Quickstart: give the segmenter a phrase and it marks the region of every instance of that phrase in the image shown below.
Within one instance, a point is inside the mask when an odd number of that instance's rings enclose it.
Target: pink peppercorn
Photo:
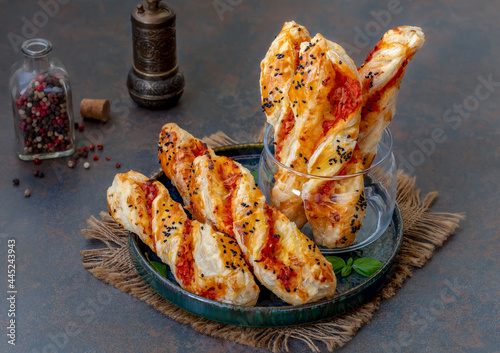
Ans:
[[[93,158],[94,161],[96,161],[100,158],[96,155],[94,155]]]
[[[95,148],[95,145],[91,144],[90,145],[89,147],[92,152]]]
[[[37,159],[34,159],[34,164],[39,165],[41,162],[39,158],[35,158]]]
[[[84,131],[84,125],[79,125],[78,128],[79,131]]]
[[[102,150],[103,149],[103,145],[101,144],[97,144],[97,146],[98,150]]]
[[[116,166],[116,167],[118,170],[121,166],[121,164],[117,162],[115,166]]]

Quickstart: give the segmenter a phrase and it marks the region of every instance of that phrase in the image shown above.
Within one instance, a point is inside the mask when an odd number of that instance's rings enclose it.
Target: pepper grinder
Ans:
[[[184,86],[184,76],[178,65],[176,55],[176,35],[175,24],[176,16],[175,12],[160,0],[147,0],[138,4],[131,14],[133,46],[133,65],[129,72],[127,80],[127,87],[131,98],[139,105],[151,109],[160,109],[170,107],[176,104],[183,92]]]

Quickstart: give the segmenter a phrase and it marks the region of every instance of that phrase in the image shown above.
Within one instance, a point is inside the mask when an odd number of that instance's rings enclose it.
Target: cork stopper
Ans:
[[[97,120],[105,122],[108,119],[110,111],[110,105],[109,100],[105,99],[83,99],[80,104],[80,112],[81,116],[85,118]]]

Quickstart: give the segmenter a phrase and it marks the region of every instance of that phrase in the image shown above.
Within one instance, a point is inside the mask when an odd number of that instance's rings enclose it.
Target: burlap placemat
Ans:
[[[343,346],[352,339],[360,328],[369,322],[380,306],[381,300],[391,298],[402,285],[406,278],[412,275],[412,269],[423,266],[432,256],[436,247],[441,246],[457,227],[460,220],[465,218],[461,214],[437,212],[430,212],[429,208],[437,196],[437,192],[429,193],[421,200],[420,191],[415,186],[415,180],[399,171],[398,175],[397,192],[397,201],[401,211],[404,223],[404,237],[401,249],[396,259],[392,272],[385,285],[373,299],[349,313],[317,323],[293,327],[279,328],[252,328],[229,325],[208,320],[187,312],[166,301],[147,285],[137,272],[130,257],[127,242],[128,232],[121,227],[106,212],[101,212],[99,220],[93,216],[87,221],[89,228],[81,231],[88,238],[102,241],[106,247],[81,251],[85,268],[97,278],[145,302],[164,314],[177,321],[190,326],[195,330],[201,333],[230,340],[250,346],[266,348],[273,352],[284,350],[288,351],[290,341],[295,340],[303,341],[315,352],[319,351],[318,344],[323,343],[329,351]],[[228,141],[218,135],[216,142],[212,141],[211,145],[220,145]]]

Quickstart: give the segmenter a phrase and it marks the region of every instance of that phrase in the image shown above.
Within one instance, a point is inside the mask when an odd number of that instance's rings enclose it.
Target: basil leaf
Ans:
[[[256,186],[258,183],[258,171],[252,171],[251,174],[253,175],[255,182]]]
[[[350,275],[352,271],[352,267],[353,261],[352,257],[350,257],[347,262],[346,266],[341,270],[341,275],[345,277]]]
[[[148,255],[146,252],[146,257],[148,261],[160,275],[166,278],[166,265],[162,263],[150,260]]]
[[[354,258],[350,257],[347,262],[347,266],[351,267],[353,263],[353,259]]]
[[[376,273],[383,265],[379,260],[371,258],[359,258],[354,261],[354,262],[352,266],[355,271],[362,276],[366,277],[370,277]]]
[[[344,260],[342,258],[335,256],[326,256],[325,258],[330,262],[332,263],[335,274],[338,274],[344,268],[346,264]]]
[[[352,271],[352,266],[350,266],[346,265],[342,270],[341,272],[341,276],[345,277],[350,275]]]

